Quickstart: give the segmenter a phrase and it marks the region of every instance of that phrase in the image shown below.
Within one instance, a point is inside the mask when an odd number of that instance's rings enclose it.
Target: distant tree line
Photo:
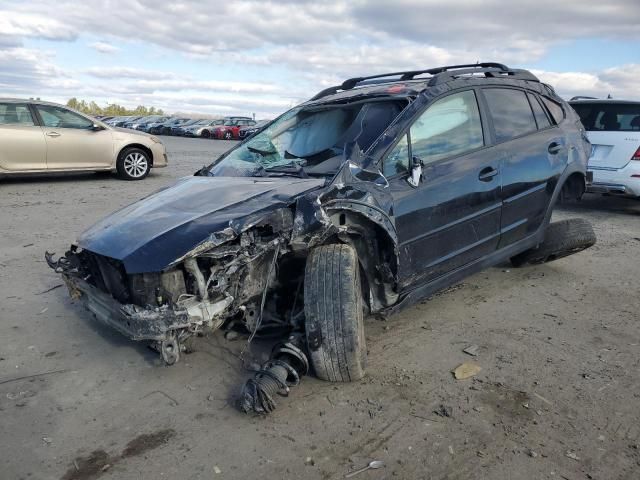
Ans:
[[[71,108],[84,113],[92,115],[118,116],[133,115],[137,115],[141,116],[145,115],[164,114],[163,109],[157,109],[154,107],[138,106],[134,109],[129,109],[117,104],[110,104],[105,107],[101,107],[94,101],[88,102],[84,100],[78,100],[76,97],[69,99],[66,105]]]

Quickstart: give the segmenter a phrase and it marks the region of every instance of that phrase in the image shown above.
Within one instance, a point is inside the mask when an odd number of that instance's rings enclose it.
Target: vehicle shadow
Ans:
[[[134,341],[126,337],[119,332],[98,320],[94,315],[82,306],[80,302],[73,301],[65,297],[66,292],[59,292],[57,296],[68,308],[67,313],[73,316],[75,320],[84,324],[102,340],[108,343],[115,356],[120,349],[128,350],[132,350],[138,353],[143,360],[150,365],[158,366],[162,364],[160,354],[150,348],[150,342],[144,342]]]
[[[633,198],[613,196],[606,196],[598,194],[585,194],[580,201],[564,205],[558,209],[568,212],[577,213],[586,211],[590,211],[604,213],[610,213],[634,215],[636,216],[640,215],[640,200]]]
[[[118,177],[115,172],[104,171],[104,172],[54,173],[22,174],[13,174],[2,177],[0,175],[0,184],[8,185],[27,184],[37,184],[41,183],[52,184],[59,184],[74,183],[80,181],[89,181],[93,180],[103,182],[134,183],[123,180]],[[146,178],[151,178],[161,176],[158,172],[154,172],[153,169]],[[143,179],[142,183],[147,179]]]
[[[58,183],[62,184],[80,181],[95,180],[119,180],[113,173],[109,172],[84,172],[82,173],[53,173],[31,174],[17,174],[4,177],[0,177],[0,183],[7,184],[23,184],[52,183]]]

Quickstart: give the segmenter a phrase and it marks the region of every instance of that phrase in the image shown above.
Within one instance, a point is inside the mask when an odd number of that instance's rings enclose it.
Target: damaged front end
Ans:
[[[72,298],[77,299],[102,322],[119,331],[130,339],[151,341],[160,351],[166,364],[174,364],[186,348],[190,337],[217,329],[229,322],[240,323],[249,331],[256,331],[259,320],[264,328],[282,328],[289,331],[295,323],[294,305],[285,305],[286,299],[278,297],[278,291],[300,287],[297,283],[287,284],[285,272],[287,268],[299,270],[302,262],[288,248],[293,226],[293,211],[282,207],[271,212],[258,221],[245,223],[240,231],[230,227],[209,237],[160,272],[128,274],[121,261],[74,246],[62,257],[55,259],[52,254],[45,254],[49,266],[62,275]],[[268,289],[274,292],[265,306],[265,294]],[[274,267],[277,260],[279,273]]]

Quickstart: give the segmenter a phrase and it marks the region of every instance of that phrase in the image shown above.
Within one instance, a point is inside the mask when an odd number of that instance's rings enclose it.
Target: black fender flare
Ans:
[[[367,283],[370,297],[366,300],[372,312],[378,311],[393,303],[397,300],[396,286],[399,255],[397,237],[394,221],[382,209],[364,202],[343,199],[329,201],[323,207],[335,229],[339,240],[353,246],[357,253],[362,272]],[[364,228],[370,232],[363,231]],[[375,242],[370,241],[375,238]]]
[[[584,167],[577,162],[572,162],[567,165],[557,181],[553,192],[551,200],[548,205],[544,220],[540,228],[544,231],[544,230],[550,221],[553,210],[557,203],[558,199],[565,184],[571,175],[578,173],[582,175],[584,181],[586,182],[586,171]]]

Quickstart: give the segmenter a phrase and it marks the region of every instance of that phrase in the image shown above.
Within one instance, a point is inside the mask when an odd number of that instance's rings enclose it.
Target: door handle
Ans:
[[[498,176],[498,170],[492,167],[486,167],[480,171],[478,178],[481,181],[488,182],[492,180],[497,174]]]
[[[560,152],[563,148],[564,147],[560,144],[556,142],[551,142],[553,143],[549,144],[548,149],[549,154],[555,155],[556,154]]]
[[[50,137],[57,137],[61,136],[61,134],[57,132],[47,132],[46,135]]]

